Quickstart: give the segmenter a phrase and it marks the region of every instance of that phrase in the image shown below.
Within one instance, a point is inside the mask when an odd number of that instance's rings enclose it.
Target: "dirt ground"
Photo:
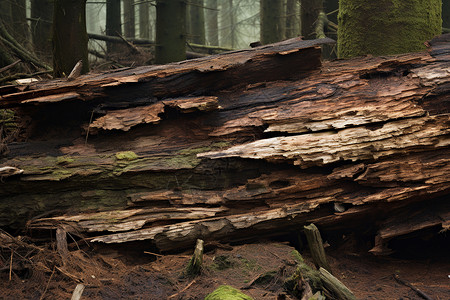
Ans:
[[[40,250],[34,248],[24,249],[16,248],[12,256],[3,247],[0,263],[0,299],[69,299],[77,283],[82,282],[86,287],[81,299],[201,299],[221,285],[230,285],[239,289],[255,299],[294,299],[284,291],[283,282],[292,275],[296,267],[296,262],[292,255],[293,247],[284,242],[267,241],[259,243],[229,246],[225,245],[205,246],[203,274],[194,278],[187,277],[182,273],[193,251],[169,255],[155,255],[145,252],[145,246],[131,244],[121,248],[111,248],[99,247],[94,249],[81,245],[70,252],[69,258],[64,261],[56,251],[40,246]],[[376,257],[366,252],[359,252],[351,247],[340,247],[333,249],[329,246],[327,253],[334,275],[350,288],[358,299],[423,299],[410,288],[397,282],[393,277],[396,273],[401,279],[410,283],[434,299],[441,300],[450,299],[450,257],[445,254],[434,257],[403,259],[392,257]],[[307,261],[309,257],[307,251],[301,251]]]

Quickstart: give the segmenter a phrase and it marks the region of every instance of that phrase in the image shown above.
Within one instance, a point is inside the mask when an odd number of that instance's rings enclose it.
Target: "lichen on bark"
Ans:
[[[338,54],[339,58],[345,58],[370,54],[375,55],[387,55],[426,50],[424,43],[440,33],[442,29],[441,10],[441,0],[415,0],[411,1],[395,0],[382,0],[378,1],[362,0],[341,0],[339,13],[338,48]]]

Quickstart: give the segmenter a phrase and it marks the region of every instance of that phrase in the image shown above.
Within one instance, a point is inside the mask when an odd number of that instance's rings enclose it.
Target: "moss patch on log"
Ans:
[[[249,296],[248,296],[240,291],[239,290],[227,285],[222,285],[214,291],[208,295],[206,296],[204,300],[252,300],[254,299]]]
[[[441,11],[441,0],[417,0],[413,1],[391,0],[372,1],[368,0],[341,0],[339,9],[338,54],[339,58],[345,58],[370,54],[375,55],[387,55],[418,51],[422,51],[426,49],[424,42],[441,33],[442,28]]]

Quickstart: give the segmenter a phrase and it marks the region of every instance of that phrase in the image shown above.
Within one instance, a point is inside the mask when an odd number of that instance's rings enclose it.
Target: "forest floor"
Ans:
[[[285,292],[283,282],[291,276],[296,267],[296,262],[292,253],[295,249],[286,242],[268,241],[264,242],[230,246],[220,245],[205,246],[204,263],[202,274],[194,278],[184,277],[183,272],[193,251],[178,254],[162,255],[154,255],[146,251],[143,243],[112,247],[98,246],[94,249],[81,244],[73,245],[68,260],[62,261],[60,255],[47,244],[47,248],[41,246],[39,251],[31,247],[28,251],[17,249],[11,257],[2,249],[0,273],[0,299],[69,299],[78,281],[86,285],[82,299],[201,299],[221,285],[230,285],[241,290],[255,299],[296,299]],[[354,246],[351,241],[336,247],[327,247],[327,254],[333,273],[337,277],[352,290],[358,299],[423,299],[410,288],[397,282],[394,277],[395,273],[403,280],[410,283],[435,300],[449,299],[450,291],[450,257],[443,251],[437,251],[435,255],[417,256],[413,258],[377,257]],[[307,261],[311,261],[307,252],[301,251]]]

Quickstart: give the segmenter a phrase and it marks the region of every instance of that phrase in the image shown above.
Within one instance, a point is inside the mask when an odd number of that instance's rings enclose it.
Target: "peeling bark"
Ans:
[[[3,90],[0,107],[14,107],[21,118],[32,118],[28,141],[8,145],[10,152],[0,163],[22,170],[21,174],[4,178],[0,192],[0,226],[22,228],[26,220],[33,229],[75,228],[93,242],[118,243],[150,239],[162,252],[192,247],[197,239],[227,242],[295,232],[301,226],[314,222],[322,231],[345,230],[371,232],[375,238],[373,253],[388,253],[389,240],[429,228],[446,230],[449,226],[449,208],[446,199],[450,191],[449,84],[450,80],[448,35],[431,42],[430,52],[386,57],[368,57],[320,63],[319,41],[301,41],[297,40],[162,66],[120,70],[115,72],[82,76],[71,82],[52,81],[29,86],[26,91],[11,92],[11,87]]]

